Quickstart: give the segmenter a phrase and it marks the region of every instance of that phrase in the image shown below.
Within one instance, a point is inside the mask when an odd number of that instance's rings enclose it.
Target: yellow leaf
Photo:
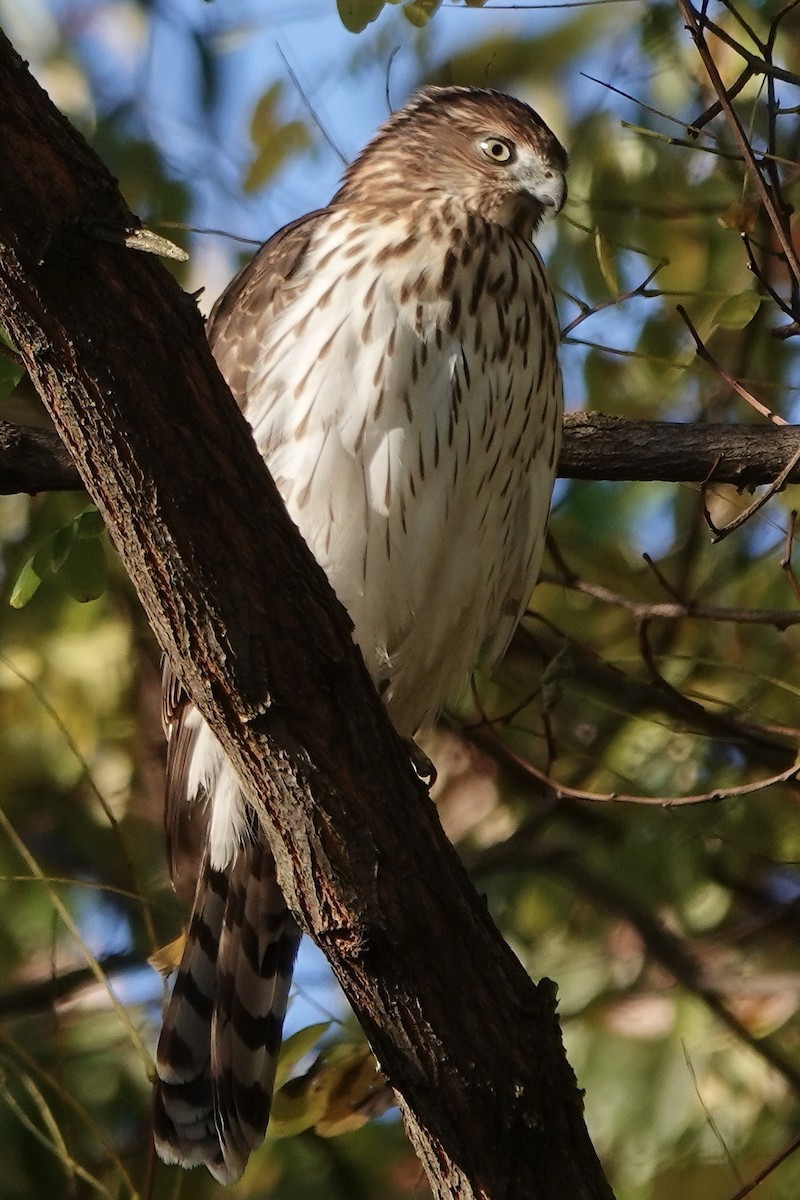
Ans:
[[[268,1132],[274,1137],[287,1137],[294,1136],[312,1127],[324,1115],[331,1080],[322,1073],[315,1074],[313,1068],[308,1073],[285,1084],[274,1095]]]
[[[276,1089],[280,1088],[287,1079],[293,1068],[304,1056],[310,1052],[324,1034],[330,1029],[331,1021],[326,1021],[307,1026],[285,1039],[281,1046],[276,1073],[275,1084]]]
[[[171,974],[178,969],[184,950],[187,935],[183,933],[169,943],[153,952],[147,960],[150,966],[164,976]]]
[[[759,209],[759,205],[752,202],[744,203],[738,201],[731,204],[719,217],[719,222],[724,228],[735,229],[741,232],[752,234],[755,229]]]
[[[332,1072],[332,1085],[323,1117],[315,1124],[315,1131],[322,1137],[333,1137],[356,1129],[364,1125],[374,1114],[368,1100],[376,1093],[384,1091],[387,1081],[378,1068],[374,1056],[368,1048],[354,1047],[346,1059],[337,1062]]]

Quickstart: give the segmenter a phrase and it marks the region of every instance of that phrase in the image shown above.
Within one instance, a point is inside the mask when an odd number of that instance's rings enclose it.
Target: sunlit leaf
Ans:
[[[410,23],[416,27],[421,28],[426,25],[441,6],[441,0],[412,0],[404,5],[402,9],[403,14]]]
[[[9,603],[12,608],[19,609],[24,607],[33,597],[41,584],[42,576],[36,566],[36,556],[32,556],[23,566],[18,574],[10,595]]]
[[[751,202],[743,203],[737,200],[728,206],[719,218],[720,223],[725,227],[752,235],[755,231],[760,207],[758,203]]]
[[[369,1048],[355,1046],[349,1053],[338,1060],[331,1068],[332,1082],[324,1114],[315,1126],[316,1133],[324,1137],[334,1137],[361,1127],[369,1120],[371,1115],[367,1101],[378,1089],[383,1089],[386,1083]]]
[[[323,1072],[314,1074],[310,1072],[286,1083],[274,1094],[270,1118],[270,1135],[280,1138],[294,1136],[314,1126],[324,1113],[332,1080]]]
[[[23,566],[20,571],[11,592],[9,603],[12,608],[23,608],[38,590],[43,578],[53,570],[53,556],[57,533],[51,533],[40,542],[33,554]]]
[[[330,1028],[332,1022],[326,1021],[310,1025],[299,1030],[283,1041],[280,1051],[276,1073],[275,1087],[279,1088],[299,1061],[315,1047],[320,1040]]]
[[[186,934],[182,932],[179,936],[165,945],[158,948],[148,956],[148,964],[155,970],[164,976],[168,976],[177,970],[180,965],[181,960],[186,943]]]

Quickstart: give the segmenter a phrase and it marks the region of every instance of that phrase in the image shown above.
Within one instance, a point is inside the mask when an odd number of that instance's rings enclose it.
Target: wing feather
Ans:
[[[258,347],[263,341],[263,331],[290,300],[292,292],[291,283],[300,270],[311,239],[321,220],[329,214],[330,209],[319,209],[292,222],[274,234],[236,276],[216,303],[209,319],[208,338],[217,363],[241,409],[246,405],[249,377],[258,359]]]

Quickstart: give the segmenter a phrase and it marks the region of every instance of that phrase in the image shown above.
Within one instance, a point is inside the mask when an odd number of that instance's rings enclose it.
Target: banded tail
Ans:
[[[239,1178],[252,1151],[263,1141],[268,1121],[276,1067],[293,966],[301,935],[277,885],[273,856],[265,844],[255,843],[242,847],[226,870],[213,869],[206,853],[198,884],[186,945],[158,1043],[153,1125],[157,1151],[164,1161],[188,1167],[203,1164],[223,1185]]]

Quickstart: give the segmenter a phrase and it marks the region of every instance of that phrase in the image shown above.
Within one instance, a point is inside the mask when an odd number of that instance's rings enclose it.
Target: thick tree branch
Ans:
[[[566,417],[564,441],[559,462],[559,476],[565,478],[604,481],[631,481],[705,482],[709,479],[748,488],[772,483],[800,447],[800,426],[780,427],[765,425],[680,424],[634,420],[597,413],[576,413]],[[0,494],[74,489],[81,486],[79,474],[55,431],[27,428],[0,421]],[[800,482],[800,465],[791,474],[788,482]]]
[[[98,226],[121,232],[135,223],[101,164],[48,101],[4,39],[0,38],[0,160],[4,193],[0,213],[0,315],[106,523],[170,661],[235,762],[273,844],[286,897],[331,962],[399,1098],[410,1133],[438,1197],[598,1200],[612,1196],[586,1133],[579,1094],[563,1053],[550,983],[535,986],[497,932],[442,832],[431,801],[415,777],[353,646],[344,613],[291,523],[209,353],[196,309],[156,260],[95,236]]]
[[[579,414],[568,416],[558,473],[564,478],[624,481],[704,482],[710,480],[748,487],[772,483],[800,448],[800,426],[780,427],[767,425],[680,424],[632,420],[601,414]],[[800,481],[800,467],[790,475],[790,482]]]

